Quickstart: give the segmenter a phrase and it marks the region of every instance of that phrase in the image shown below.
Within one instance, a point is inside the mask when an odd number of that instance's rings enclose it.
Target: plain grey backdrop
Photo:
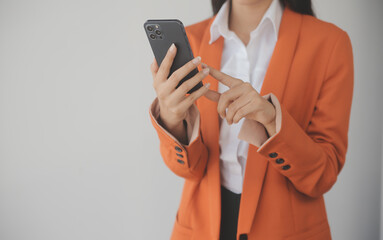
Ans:
[[[149,106],[155,97],[149,66],[153,59],[142,25],[147,18],[178,18],[188,25],[209,18],[212,13],[209,0],[180,1],[176,0],[145,0],[141,1],[115,0],[34,0],[0,0],[0,240],[40,240],[169,239],[179,202],[183,181],[167,169],[160,156],[158,139],[149,117]],[[313,5],[319,19],[331,22],[348,32],[353,45],[355,70],[355,87],[349,134],[349,147],[346,163],[335,185],[325,196],[333,240],[379,240],[382,223],[382,129],[383,23],[383,0],[362,1],[356,0],[315,0]]]

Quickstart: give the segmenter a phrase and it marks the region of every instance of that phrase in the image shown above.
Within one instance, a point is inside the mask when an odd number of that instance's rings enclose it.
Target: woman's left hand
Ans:
[[[205,64],[201,64],[202,68],[210,68],[209,74],[230,89],[221,94],[210,89],[204,96],[213,101],[218,102],[217,110],[221,118],[225,118],[229,125],[233,123],[238,123],[243,118],[254,120],[264,125],[269,135],[273,135],[276,131],[275,117],[276,113],[274,105],[264,98],[253,88],[251,84],[230,76]]]

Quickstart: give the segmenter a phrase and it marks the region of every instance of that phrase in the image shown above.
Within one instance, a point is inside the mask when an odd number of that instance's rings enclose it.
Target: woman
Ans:
[[[196,239],[200,240],[253,239],[325,240],[331,237],[323,196],[334,184],[344,164],[347,147],[347,136],[353,89],[353,56],[351,43],[347,33],[333,24],[317,19],[312,11],[310,0],[239,0],[213,1],[214,16],[185,28],[193,51],[196,58],[179,69],[168,78],[170,66],[177,50],[173,44],[160,67],[154,60],[151,68],[157,97],[153,102],[149,111],[152,123],[158,134],[161,154],[166,165],[176,174],[185,179],[180,205],[176,217],[171,239]],[[175,90],[179,81],[197,66],[202,71]],[[201,80],[205,86],[190,95],[185,94]]]

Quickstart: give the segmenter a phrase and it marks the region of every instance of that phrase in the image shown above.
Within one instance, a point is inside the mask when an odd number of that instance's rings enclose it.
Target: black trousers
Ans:
[[[221,186],[221,215],[220,236],[220,240],[234,240],[236,239],[239,209],[241,194],[237,194],[225,188],[225,187]]]

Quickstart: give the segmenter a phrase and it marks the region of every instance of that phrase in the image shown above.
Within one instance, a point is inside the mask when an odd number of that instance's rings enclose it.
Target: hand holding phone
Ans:
[[[183,66],[171,74],[169,78],[167,77],[171,66],[177,52],[175,45],[172,45],[167,52],[160,66],[158,66],[156,60],[152,63],[151,68],[153,79],[153,87],[154,87],[159,101],[160,109],[160,118],[162,122],[168,130],[175,129],[181,125],[186,116],[188,110],[194,103],[197,99],[209,91],[209,83],[190,94],[191,95],[186,96],[187,92],[188,91],[199,82],[208,75],[210,69],[206,68],[199,72],[190,79],[175,89],[175,87],[181,80],[201,63],[201,59],[197,57],[188,62]]]
[[[198,73],[197,67],[202,62],[200,57],[193,58],[190,47],[187,47],[188,44],[186,36],[179,24],[179,20],[176,25],[172,24],[167,27],[156,27],[157,20],[146,21],[144,25],[155,56],[155,60],[151,66],[151,70],[153,78],[153,84],[159,101],[160,109],[160,120],[171,133],[179,139],[177,135],[184,135],[179,131],[184,131],[183,126],[183,121],[185,118],[188,110],[198,98],[205,94],[208,90],[208,84],[204,88],[202,84],[202,79],[208,75],[209,69],[205,69]],[[179,134],[171,132],[172,128]],[[160,30],[157,33],[155,29]],[[153,42],[155,41],[164,41],[162,42]],[[166,20],[167,22],[173,20]]]
[[[150,44],[154,55],[159,66],[160,66],[170,46],[174,43],[177,48],[177,53],[170,68],[169,75],[168,77],[175,71],[181,67],[194,58],[186,33],[185,29],[181,21],[177,19],[167,19],[163,20],[148,20],[144,23],[144,27]],[[179,83],[176,87],[177,88],[184,82],[191,78],[198,73],[198,69],[196,68],[190,71]],[[202,82],[198,82],[193,88],[188,91],[189,94],[193,92],[202,87]]]

